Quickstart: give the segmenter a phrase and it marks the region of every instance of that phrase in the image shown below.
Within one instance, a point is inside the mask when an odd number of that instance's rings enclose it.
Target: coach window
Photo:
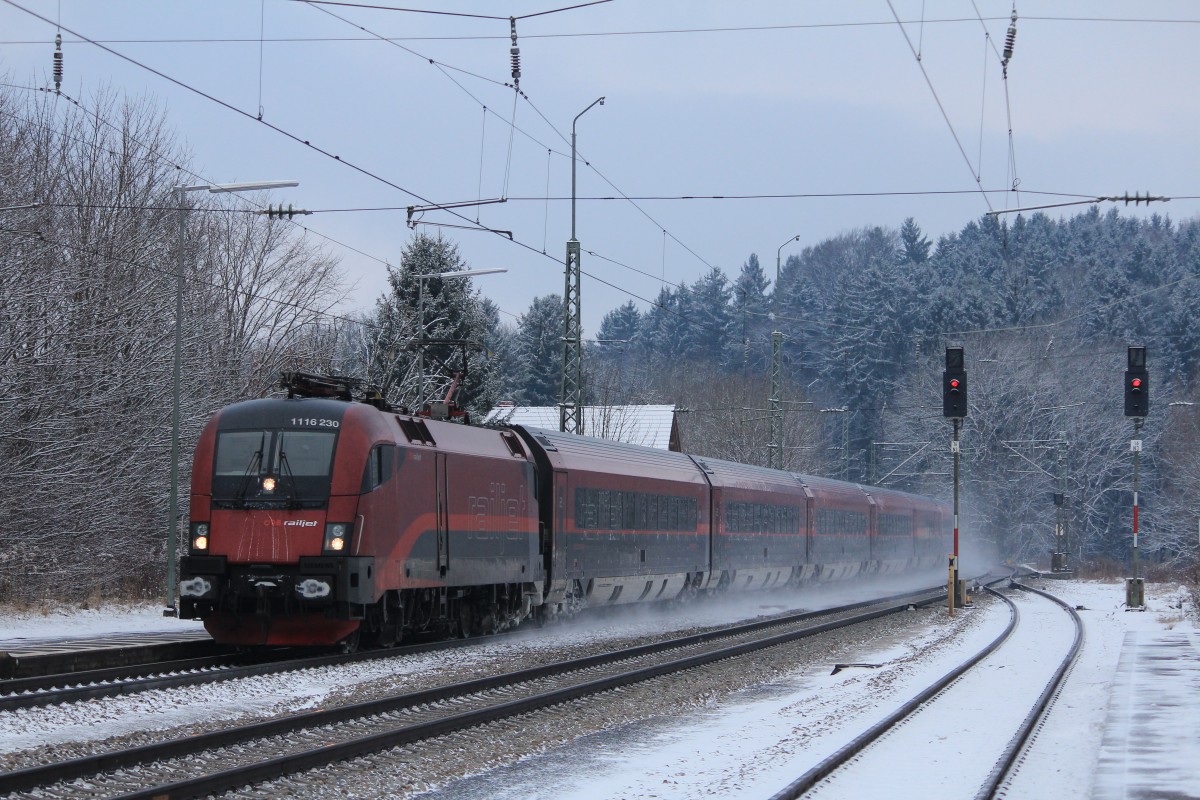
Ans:
[[[390,444],[382,444],[374,446],[369,454],[364,471],[361,492],[366,493],[373,491],[388,480],[392,474],[395,457],[395,446]]]

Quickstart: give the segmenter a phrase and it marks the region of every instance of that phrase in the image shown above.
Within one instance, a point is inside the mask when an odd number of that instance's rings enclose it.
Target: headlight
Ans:
[[[209,546],[209,523],[191,523],[191,549],[195,552],[207,551]]]
[[[331,523],[326,525],[323,549],[328,553],[344,553],[348,546],[348,541],[351,530],[350,524],[344,523]]]
[[[268,494],[273,493],[276,487],[277,483],[275,478],[269,476],[262,479],[261,486],[263,492]]]

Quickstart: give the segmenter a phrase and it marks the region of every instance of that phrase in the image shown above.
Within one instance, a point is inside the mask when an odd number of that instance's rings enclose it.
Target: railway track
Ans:
[[[944,710],[970,708],[969,693],[993,692],[1010,699],[1015,710],[1028,697],[1028,712],[1013,728],[996,719],[975,719],[973,731],[985,733],[970,744],[948,724],[943,726],[944,738],[955,740],[951,752],[969,749],[994,753],[993,766],[973,772],[978,788],[974,790],[975,800],[991,800],[1000,796],[1018,761],[1081,650],[1084,626],[1073,608],[1052,595],[1015,582],[1012,587],[1043,598],[1065,612],[1073,627],[1073,639],[1059,648],[1021,630],[1019,606],[998,591],[986,590],[1009,605],[1010,619],[1005,629],[991,642],[880,721],[772,796],[772,800],[791,800],[818,788],[823,796],[862,796],[865,786],[886,784],[883,774],[895,779],[899,752],[911,760],[921,747],[927,747],[928,730],[912,724],[912,734],[906,738],[905,727],[921,713],[932,710],[935,719],[949,719],[956,712]],[[1020,685],[1030,670],[1009,670],[1017,680],[1005,680],[1003,664],[987,675],[980,674],[990,657],[1006,645],[1016,648],[1022,659],[1044,657],[1035,670],[1046,677],[1042,686]],[[929,792],[965,797],[973,765],[966,763],[967,777],[952,778],[952,757],[939,762],[943,769],[932,767],[927,759],[921,759],[925,775],[917,778],[933,781]],[[1036,613],[1051,613],[1051,609],[1043,608]],[[923,795],[919,787],[912,794]]]
[[[228,653],[124,665],[126,661],[118,653],[114,660],[119,666],[37,675],[0,681],[0,712],[116,697],[154,690],[177,688],[327,666],[369,662],[467,646],[490,640],[493,636],[482,636],[464,640],[446,640],[406,645],[385,650],[370,650],[347,654],[305,653],[298,655],[295,649],[280,648],[260,653]],[[78,649],[72,658],[78,663],[90,665],[99,662],[99,657]],[[98,652],[113,649],[103,646]]]
[[[217,793],[514,716],[834,630],[941,600],[942,593],[931,592],[818,612],[794,614],[534,668],[335,708],[310,712],[191,737],[17,770],[0,775],[0,793],[26,797],[116,796],[129,798],[192,797]],[[819,622],[834,613],[841,618]]]
[[[345,654],[295,655],[295,651],[273,650],[260,654],[232,654],[79,672],[73,672],[0,682],[0,712],[113,697],[160,689],[176,688],[327,666],[367,662],[452,648],[482,641],[492,637],[480,637],[470,640],[452,640],[410,645],[402,647]]]

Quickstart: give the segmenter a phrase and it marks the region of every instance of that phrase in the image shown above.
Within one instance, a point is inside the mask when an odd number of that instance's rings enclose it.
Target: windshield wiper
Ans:
[[[281,471],[282,475],[286,477],[288,486],[288,508],[293,509],[298,508],[301,506],[293,472],[292,471],[285,451],[281,447],[279,455]]]
[[[263,451],[265,447],[265,432],[260,441],[260,447],[253,455],[243,475],[241,483],[238,491],[235,500],[241,502],[243,508],[246,504],[246,494],[249,487],[251,477],[256,476],[262,462]]]

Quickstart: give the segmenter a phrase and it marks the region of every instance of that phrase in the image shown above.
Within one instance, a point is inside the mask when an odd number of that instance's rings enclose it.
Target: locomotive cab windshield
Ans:
[[[212,489],[213,506],[217,508],[325,508],[329,499],[332,463],[337,437],[337,431],[283,430],[222,430],[217,436]]]

